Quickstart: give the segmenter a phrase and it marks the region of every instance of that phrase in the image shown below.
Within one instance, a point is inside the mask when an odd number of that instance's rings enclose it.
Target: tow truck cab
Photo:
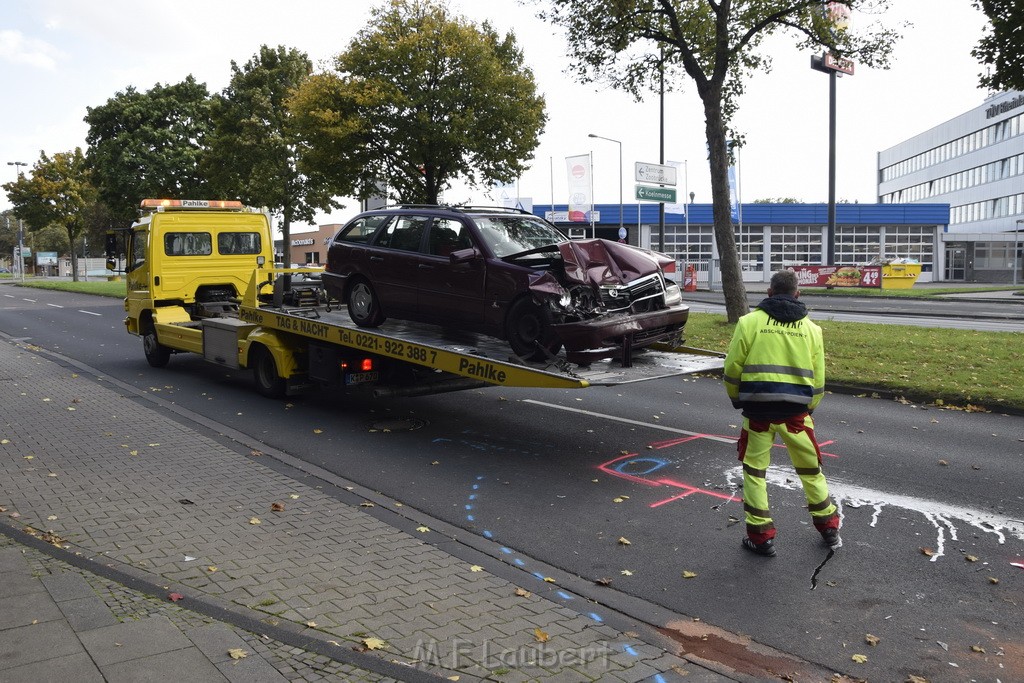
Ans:
[[[237,303],[256,269],[273,262],[273,243],[268,216],[246,208],[238,201],[146,199],[141,204],[142,216],[130,229],[127,248],[128,260],[127,266],[126,327],[130,333],[144,336],[153,322],[179,323],[217,316],[237,309]]]

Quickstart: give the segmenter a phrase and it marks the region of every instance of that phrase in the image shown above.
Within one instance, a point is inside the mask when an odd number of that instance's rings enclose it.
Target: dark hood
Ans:
[[[796,298],[790,295],[778,294],[761,301],[756,307],[764,311],[773,318],[781,322],[794,322],[803,318],[807,315],[807,309],[805,305]]]

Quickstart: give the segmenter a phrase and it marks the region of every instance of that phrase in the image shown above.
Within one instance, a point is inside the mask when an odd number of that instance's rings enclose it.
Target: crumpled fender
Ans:
[[[673,262],[668,256],[645,250],[629,245],[602,239],[590,239],[586,240],[572,240],[558,245],[565,265],[566,277],[573,281],[597,286],[611,284],[626,284],[638,278],[656,273],[666,265]]]

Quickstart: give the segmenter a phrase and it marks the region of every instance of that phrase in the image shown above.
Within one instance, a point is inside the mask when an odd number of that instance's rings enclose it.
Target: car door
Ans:
[[[422,319],[417,310],[418,298],[417,293],[419,264],[424,257],[422,246],[431,217],[422,215],[399,215],[383,229],[376,239],[375,246],[368,254],[370,279],[386,316],[404,319]]]
[[[468,226],[459,219],[436,217],[430,227],[427,241],[427,252],[419,265],[418,273],[419,291],[419,309],[437,322],[463,329],[479,329],[483,319],[485,270],[485,263],[482,255],[453,262],[449,256],[454,252],[463,252],[476,246]]]

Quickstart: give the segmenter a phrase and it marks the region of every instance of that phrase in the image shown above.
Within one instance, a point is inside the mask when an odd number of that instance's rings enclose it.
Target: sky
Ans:
[[[14,161],[34,164],[40,156],[85,147],[86,108],[101,105],[130,86],[144,92],[157,84],[179,83],[191,74],[215,93],[228,85],[231,60],[243,65],[265,44],[300,49],[323,70],[367,22],[371,7],[386,0],[237,0],[157,2],[152,0],[0,0],[0,90],[7,98],[0,112],[0,163],[0,183],[16,178]],[[969,0],[892,0],[890,11],[880,17],[854,13],[851,30],[863,29],[876,20],[896,29],[906,22],[889,71],[860,68],[837,82],[836,199],[876,203],[876,153],[984,103],[987,93],[976,84],[981,67],[969,53],[982,34],[987,19]],[[534,204],[565,203],[569,196],[564,157],[591,153],[595,203],[633,203],[634,162],[659,163],[659,105],[654,92],[642,102],[601,85],[574,82],[561,30],[535,19],[535,7],[512,0],[448,0],[449,9],[477,23],[487,19],[498,31],[514,33],[547,104],[549,120],[530,166],[509,194],[531,198]],[[811,52],[796,50],[794,39],[778,35],[764,44],[774,68],[749,80],[733,125],[747,137],[738,159],[741,201],[788,197],[807,202],[828,201],[828,75],[810,69]],[[685,162],[677,183],[681,195],[692,191],[697,204],[711,201],[701,103],[690,81],[679,80],[665,96],[665,161]],[[444,195],[447,202],[497,203],[502,191],[455,186]],[[347,199],[345,208],[317,217],[317,224],[344,222],[358,211],[358,203]],[[0,211],[11,207],[5,193],[0,193]],[[588,138],[588,132],[616,141]]]

